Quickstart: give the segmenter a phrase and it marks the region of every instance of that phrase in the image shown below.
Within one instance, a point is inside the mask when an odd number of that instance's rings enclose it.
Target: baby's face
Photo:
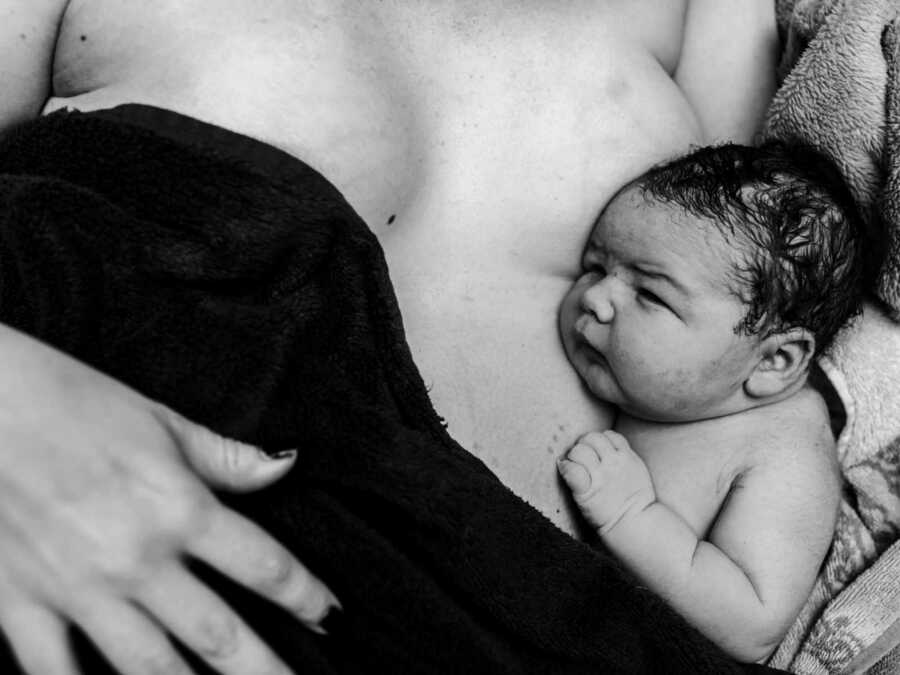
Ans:
[[[571,363],[594,394],[639,418],[661,421],[692,421],[734,412],[740,407],[742,385],[758,360],[759,339],[754,336],[737,335],[734,331],[747,309],[728,289],[735,256],[718,232],[677,208],[645,201],[635,187],[621,193],[608,205],[592,232],[583,257],[583,273],[566,295],[560,310],[560,326],[564,346]]]

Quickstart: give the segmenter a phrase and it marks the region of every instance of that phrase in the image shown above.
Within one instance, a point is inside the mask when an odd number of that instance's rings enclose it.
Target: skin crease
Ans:
[[[451,434],[514,491],[566,532],[580,534],[579,516],[553,469],[554,460],[588,430],[609,428],[613,411],[582,387],[559,342],[555,318],[560,300],[579,273],[577,261],[592,222],[618,190],[652,165],[709,141],[751,142],[772,92],[776,42],[773,7],[755,0],[576,0],[564,3],[451,0],[360,2],[337,0],[167,0],[143,4],[111,0],[0,0],[0,128],[63,108],[87,111],[133,102],[164,107],[257,138],[306,161],[333,182],[376,234],[387,259],[412,355]],[[210,495],[219,482],[249,490],[276,479],[287,467],[261,468],[255,456],[198,429],[97,372],[0,325],[0,352],[3,356],[0,477],[5,502],[0,507],[0,623],[31,675],[69,671],[66,624],[79,623],[128,674],[182,668],[162,629],[202,652],[218,654],[214,666],[225,675],[279,672],[270,652],[252,638],[236,617],[192,583],[183,556],[195,553],[316,625],[333,596],[272,541],[237,524]],[[29,528],[43,533],[39,545],[16,538],[14,512],[41,515]],[[84,482],[83,499],[60,505],[52,486],[77,476]],[[149,567],[146,551],[167,542]],[[167,477],[145,489],[147,475]],[[128,537],[103,537],[106,531],[128,532]],[[671,490],[682,484],[674,470]],[[97,561],[117,562],[110,571]]]

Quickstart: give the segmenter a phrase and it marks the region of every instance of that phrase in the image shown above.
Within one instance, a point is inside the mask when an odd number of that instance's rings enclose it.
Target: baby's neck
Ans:
[[[778,393],[763,397],[744,395],[730,402],[727,407],[719,407],[712,405],[708,407],[709,414],[700,413],[687,417],[676,419],[667,419],[667,415],[656,416],[629,412],[620,408],[616,408],[616,417],[614,421],[614,427],[619,424],[620,418],[652,425],[675,425],[701,422],[743,413],[753,409],[760,408],[782,402],[792,397],[809,386],[809,372],[801,377]]]

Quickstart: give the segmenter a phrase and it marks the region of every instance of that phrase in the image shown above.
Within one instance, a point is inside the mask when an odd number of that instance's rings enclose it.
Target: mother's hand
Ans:
[[[256,490],[284,475],[295,455],[271,460],[254,448],[221,438],[67,356],[0,325],[0,353],[4,364],[0,378],[0,625],[23,668],[31,675],[68,675],[77,672],[67,634],[67,623],[78,624],[116,668],[126,675],[190,673],[170,642],[167,631],[224,674],[289,673],[287,668],[218,596],[191,574],[184,558],[195,557],[289,610],[314,631],[337,601],[328,589],[257,525],[221,505],[209,489]]]

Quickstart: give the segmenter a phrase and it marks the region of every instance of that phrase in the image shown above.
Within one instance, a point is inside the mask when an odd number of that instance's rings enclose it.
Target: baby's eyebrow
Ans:
[[[636,271],[642,275],[666,282],[683,295],[687,296],[690,295],[690,289],[680,281],[674,277],[660,270],[652,269],[639,264],[630,266]]]

